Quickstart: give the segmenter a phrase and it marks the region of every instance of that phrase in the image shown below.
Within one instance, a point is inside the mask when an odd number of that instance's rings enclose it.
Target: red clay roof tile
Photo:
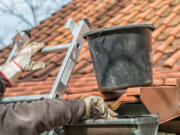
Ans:
[[[68,18],[72,17],[75,21],[79,21],[83,17],[89,19],[93,29],[112,26],[116,25],[144,23],[154,23],[156,29],[152,32],[153,64],[153,72],[154,86],[175,86],[177,78],[180,78],[180,53],[178,48],[180,39],[180,5],[177,1],[171,0],[166,1],[164,0],[156,0],[152,1],[138,0],[117,0],[113,1],[105,0],[90,0],[86,1],[78,0],[73,0],[73,1],[39,25],[31,30],[32,37],[31,41],[44,41],[48,46],[52,46],[58,44],[70,43],[72,39],[72,35],[69,30],[65,29],[64,26]],[[87,43],[86,42],[81,52],[69,83],[67,90],[63,97],[69,99],[79,98],[80,96],[97,95],[104,97],[105,99],[109,99],[119,97],[117,101],[112,103],[112,108],[117,109],[122,103],[133,102],[140,102],[136,96],[139,95],[140,88],[130,88],[126,90],[118,90],[117,92],[103,93],[98,88],[91,58]],[[49,64],[44,69],[31,72],[25,72],[17,82],[15,86],[6,90],[5,96],[18,96],[23,95],[48,93],[52,86],[56,76],[60,68],[65,52],[61,53],[39,54],[32,59],[37,60],[41,60]],[[9,53],[12,46],[0,51],[0,63],[2,64]]]
[[[180,59],[180,49],[175,53],[167,60],[163,63],[163,66],[173,67],[176,62],[176,61]]]
[[[119,97],[117,101],[112,102],[109,106],[111,109],[116,110],[124,103],[134,103],[139,102],[139,99],[133,96],[129,96],[125,93]]]

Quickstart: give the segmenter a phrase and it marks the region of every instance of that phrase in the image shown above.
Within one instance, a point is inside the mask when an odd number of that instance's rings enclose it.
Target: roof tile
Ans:
[[[154,1],[151,5],[150,3],[150,7],[155,8],[157,8],[155,7],[163,1],[161,0],[158,0]]]
[[[175,53],[167,60],[163,63],[163,66],[173,67],[177,60],[180,59],[180,49]]]
[[[180,70],[179,50],[180,30],[180,6],[179,2],[172,0],[153,0],[149,1],[141,0],[116,0],[112,1],[106,0],[74,0],[66,6],[36,27],[31,30],[32,37],[31,41],[44,41],[47,46],[53,46],[59,44],[63,44],[71,42],[72,38],[72,35],[69,30],[65,29],[64,26],[68,18],[72,17],[75,21],[79,21],[83,17],[89,19],[93,29],[118,25],[144,23],[155,23],[156,30],[152,32],[153,64],[153,83],[154,87],[163,86],[176,86],[176,81],[180,76],[179,72]],[[124,103],[131,102],[139,102],[138,97],[140,88],[130,88],[126,90],[118,90],[115,92],[102,93],[97,84],[91,57],[88,47],[87,42],[86,42],[81,52],[65,93],[63,97],[69,99],[79,98],[80,96],[97,95],[104,97],[106,99],[118,98],[116,102],[111,102],[110,106],[115,109]],[[32,59],[35,60],[40,60],[48,63],[47,67],[41,70],[23,73],[19,81],[17,81],[15,86],[6,90],[5,96],[14,96],[49,93],[58,72],[61,66],[63,58],[66,52],[62,52],[64,53],[39,54]],[[12,45],[0,52],[0,63],[4,62],[12,47]]]

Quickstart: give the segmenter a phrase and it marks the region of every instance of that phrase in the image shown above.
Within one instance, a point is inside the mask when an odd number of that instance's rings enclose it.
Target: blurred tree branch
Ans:
[[[36,12],[34,4],[33,6],[33,1],[31,0],[24,0],[30,9],[31,11],[34,23],[35,27],[37,24],[37,20],[36,15],[35,11]]]
[[[0,27],[2,28],[0,32],[1,32],[0,37],[0,43],[1,45],[5,45],[10,44],[11,41],[4,40],[6,39],[10,40],[14,34],[10,34],[12,33],[16,33],[17,31],[21,31],[25,30],[30,29],[38,25],[43,20],[49,17],[53,13],[60,9],[61,7],[71,1],[72,0],[0,0],[0,16],[12,17],[14,22],[8,22],[8,18],[7,21],[7,25],[1,25]],[[6,21],[2,21],[5,22],[6,24]]]
[[[2,47],[6,46],[4,45],[2,37],[0,35],[0,46],[4,46]]]
[[[13,0],[9,1],[8,4],[4,0],[0,0],[0,4],[1,8],[0,7],[0,12],[7,14],[12,15],[19,19],[25,23],[30,27],[33,27],[38,25],[40,21],[38,18],[43,14],[48,14],[53,12],[61,8],[62,3],[66,3],[64,2],[69,1],[71,0],[15,0],[17,1]],[[26,16],[25,16],[24,12],[23,12],[19,10],[17,5],[22,3],[25,3],[27,7],[29,10],[29,15],[30,15],[32,19],[30,19]],[[47,5],[50,4],[51,6]],[[26,10],[27,12],[27,9],[23,9]]]
[[[33,24],[31,24],[31,22],[23,16],[24,15],[16,11],[18,10],[16,9],[14,4],[16,3],[12,2],[11,5],[12,6],[9,6],[6,4],[1,0],[0,3],[1,4],[3,8],[0,8],[0,12],[1,11],[4,13],[6,13],[14,16],[23,21],[27,24],[31,26],[32,28]]]

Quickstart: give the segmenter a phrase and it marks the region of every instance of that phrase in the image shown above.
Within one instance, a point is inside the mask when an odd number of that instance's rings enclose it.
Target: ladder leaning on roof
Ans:
[[[1,105],[2,103],[4,104],[8,103],[17,102],[29,101],[38,100],[45,97],[48,98],[58,98],[60,99],[62,94],[65,92],[66,88],[72,72],[76,63],[78,57],[85,41],[84,37],[83,39],[83,34],[89,31],[90,27],[90,24],[88,20],[86,19],[81,19],[81,20],[78,25],[71,18],[67,20],[65,27],[66,28],[70,29],[71,33],[73,34],[73,38],[71,43],[62,45],[58,45],[50,47],[46,47],[41,50],[42,53],[48,53],[55,52],[60,50],[64,50],[68,49],[68,50],[64,59],[61,67],[58,73],[51,90],[49,94],[37,95],[22,96],[12,97],[6,97],[1,99],[0,101]],[[5,63],[9,63],[12,58],[16,55],[23,45],[26,42],[30,40],[30,35],[26,32],[24,32],[20,34],[19,33],[13,38],[14,42],[15,43],[13,48]],[[47,134],[52,135],[54,132],[54,130],[53,130],[48,133],[44,133]]]
[[[74,19],[68,19],[66,23],[65,28],[69,28],[73,35],[73,37],[72,42],[68,44],[52,46],[53,47],[46,47],[41,50],[41,53],[48,53],[55,52],[60,50],[64,50],[68,49],[68,50],[62,64],[58,74],[57,75],[56,79],[49,94],[37,95],[22,96],[12,97],[7,97],[0,99],[0,103],[9,103],[23,101],[31,101],[40,99],[44,97],[51,98],[61,98],[61,96],[65,91],[72,72],[75,65],[80,52],[82,48],[85,41],[85,40],[82,35],[87,32],[89,31],[90,24],[89,23],[87,19],[83,19],[77,24],[72,20]],[[25,32],[21,34],[18,33],[16,36],[13,40],[15,41],[15,44],[10,54],[5,63],[8,63],[13,57],[13,56],[17,55],[18,51],[26,41],[30,40],[30,39],[27,33]]]

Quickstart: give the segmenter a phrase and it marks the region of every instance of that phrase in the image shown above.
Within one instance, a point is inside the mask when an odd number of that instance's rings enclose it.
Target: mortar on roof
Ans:
[[[114,26],[116,27],[104,28],[98,29],[84,34],[84,37],[87,38],[90,51],[94,66],[97,80],[99,88],[106,91],[108,90],[121,89],[134,86],[146,86],[152,84],[152,63],[151,65],[152,58],[151,39],[151,34],[155,27],[151,24],[136,24],[138,25]]]

